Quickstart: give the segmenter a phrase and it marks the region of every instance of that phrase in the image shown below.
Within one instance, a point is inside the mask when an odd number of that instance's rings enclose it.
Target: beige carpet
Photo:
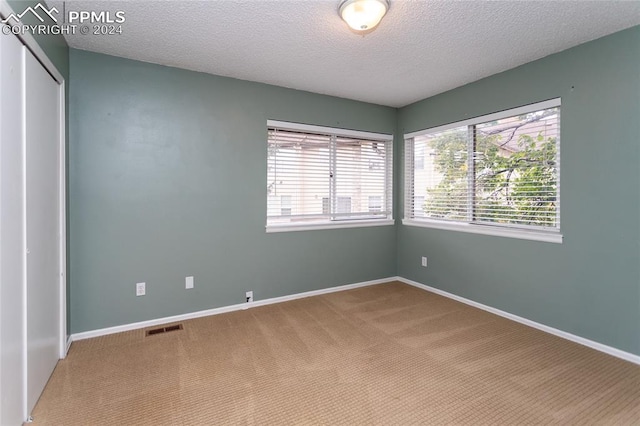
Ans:
[[[74,343],[67,358],[58,365],[33,414],[37,425],[207,425],[226,424],[325,425],[500,424],[640,424],[640,367],[448,299],[399,283],[390,283],[183,322],[184,330],[146,337],[143,329]]]

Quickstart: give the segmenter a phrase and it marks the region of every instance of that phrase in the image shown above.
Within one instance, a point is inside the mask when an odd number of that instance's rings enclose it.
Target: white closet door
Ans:
[[[60,186],[59,166],[60,111],[59,86],[27,49],[23,48],[25,59],[25,93],[26,187],[27,280],[27,413],[32,411],[59,358],[60,326],[59,286],[60,280]]]
[[[21,425],[25,418],[24,396],[25,392],[24,377],[24,336],[23,332],[24,318],[24,247],[23,172],[23,144],[22,121],[23,101],[22,96],[23,62],[23,46],[16,37],[0,35],[0,400],[0,425]]]

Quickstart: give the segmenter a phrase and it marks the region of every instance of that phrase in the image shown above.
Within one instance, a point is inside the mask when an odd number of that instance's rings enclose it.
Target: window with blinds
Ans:
[[[560,232],[560,99],[544,102],[419,132],[405,136],[405,220],[414,221],[459,223],[513,228],[531,231]]]
[[[315,226],[331,227],[346,224],[360,224],[364,227],[381,220],[392,219],[392,135],[387,135],[321,127],[282,122],[268,121],[267,160],[267,228],[283,229],[299,227],[311,228]]]

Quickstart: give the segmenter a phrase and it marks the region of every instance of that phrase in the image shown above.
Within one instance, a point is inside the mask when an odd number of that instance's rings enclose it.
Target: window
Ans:
[[[327,197],[323,197],[322,200],[322,214],[326,216],[330,215],[331,209],[330,211],[329,198]]]
[[[281,198],[281,215],[284,216],[290,216],[292,212],[292,196],[290,195],[282,195]]]
[[[425,149],[424,145],[420,144],[419,144],[415,146],[414,153],[414,170],[423,170],[424,168],[425,160],[424,155],[425,157]]]
[[[340,227],[386,225],[393,224],[392,215],[392,135],[370,133],[274,121],[268,121],[267,162],[267,232]],[[371,202],[375,200],[373,209]]]
[[[423,196],[418,195],[413,198],[413,217],[423,217],[425,216],[424,205],[425,201],[425,197]]]
[[[342,214],[351,213],[351,197],[345,196],[339,196],[337,199],[337,212],[338,214]]]
[[[453,124],[405,135],[405,224],[525,238],[561,243],[560,223],[560,100],[556,99]]]
[[[369,200],[368,204],[369,212],[378,212],[382,211],[382,197],[378,196],[369,196]]]

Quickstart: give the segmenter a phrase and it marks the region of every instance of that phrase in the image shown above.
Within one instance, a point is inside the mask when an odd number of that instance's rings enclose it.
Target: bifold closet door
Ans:
[[[22,96],[23,78],[23,46],[17,38],[1,34],[0,39],[0,402],[0,425],[21,425],[25,418],[24,397],[25,393],[24,372],[25,365],[23,328],[24,324],[24,258],[25,250],[23,232],[24,228],[23,165],[23,129],[22,122],[23,100]]]
[[[32,411],[59,358],[60,332],[60,244],[61,240],[60,227],[60,86],[26,48],[23,48],[25,72],[24,77],[26,177],[26,236],[27,250],[26,263],[27,361],[27,413]]]

